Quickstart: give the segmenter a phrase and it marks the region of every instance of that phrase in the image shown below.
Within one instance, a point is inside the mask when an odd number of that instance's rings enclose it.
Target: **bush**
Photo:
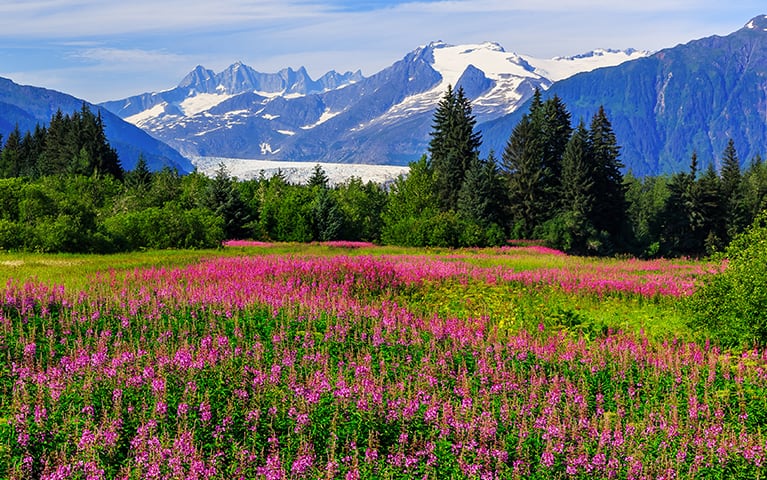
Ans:
[[[18,250],[23,248],[26,231],[24,225],[17,222],[10,221],[6,219],[0,218],[0,250]]]
[[[161,208],[152,207],[136,212],[121,213],[106,219],[104,223],[105,234],[113,240],[119,250],[133,250],[143,248],[159,249],[176,248],[211,248],[219,246],[224,239],[222,219],[209,210],[197,208],[186,210],[171,202]]]
[[[763,346],[767,345],[767,212],[763,212],[746,232],[735,238],[725,252],[724,256],[728,261],[725,269],[704,279],[703,284],[690,300],[693,312],[690,323],[692,327],[725,346],[737,347]]]

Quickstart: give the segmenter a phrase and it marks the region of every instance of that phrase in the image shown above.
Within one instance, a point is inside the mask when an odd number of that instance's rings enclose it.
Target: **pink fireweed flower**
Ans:
[[[205,423],[209,422],[212,416],[209,402],[203,401],[199,406],[198,410],[200,415],[201,420]]]

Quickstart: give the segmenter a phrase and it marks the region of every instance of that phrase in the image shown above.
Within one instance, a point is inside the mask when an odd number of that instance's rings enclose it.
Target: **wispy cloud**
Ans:
[[[183,55],[161,51],[134,49],[122,49],[116,48],[98,47],[79,50],[70,54],[70,58],[98,63],[101,66],[114,66],[125,67],[133,69],[137,68],[146,67],[154,68],[158,65],[166,65],[176,63],[187,63],[191,60]]]
[[[374,74],[418,46],[439,39],[454,44],[497,40],[508,50],[539,56],[572,55],[596,48],[635,48],[655,50],[711,34],[726,34],[742,26],[751,17],[765,12],[764,0],[740,0],[726,3],[719,0],[272,0],[221,0],[214,2],[191,2],[184,0],[4,0],[0,2],[0,67],[6,72],[17,72],[24,78],[57,79],[41,85],[82,92],[93,98],[119,98],[136,92],[139,81],[155,90],[173,86],[197,63],[218,71],[239,59],[263,72],[304,65],[315,78],[331,69],[344,70],[362,69],[366,75]],[[124,72],[134,72],[134,76],[117,76]]]

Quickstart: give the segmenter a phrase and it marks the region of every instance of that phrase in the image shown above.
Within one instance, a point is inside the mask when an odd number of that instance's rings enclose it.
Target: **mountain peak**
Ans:
[[[767,15],[760,15],[753,18],[746,24],[744,28],[752,30],[767,31]]]

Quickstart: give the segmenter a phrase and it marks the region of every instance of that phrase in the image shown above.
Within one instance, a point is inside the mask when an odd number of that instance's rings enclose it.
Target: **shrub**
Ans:
[[[693,313],[690,322],[692,327],[700,331],[725,346],[740,346],[767,345],[767,211],[761,214],[747,231],[735,238],[724,253],[728,265],[721,272],[708,276],[691,299]]]

